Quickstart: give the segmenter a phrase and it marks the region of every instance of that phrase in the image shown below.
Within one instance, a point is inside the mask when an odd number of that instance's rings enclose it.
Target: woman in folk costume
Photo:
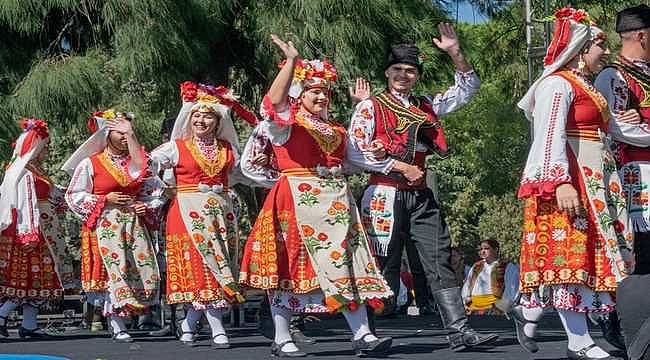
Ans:
[[[66,261],[66,248],[63,225],[60,221],[65,210],[65,203],[61,189],[55,186],[42,170],[42,163],[47,156],[49,140],[47,124],[42,120],[32,118],[21,120],[22,133],[16,141],[14,152],[0,188],[0,298],[5,299],[0,309],[0,335],[8,338],[7,326],[7,315],[19,305],[22,305],[23,321],[18,333],[20,337],[42,337],[46,335],[37,326],[38,307],[44,302],[62,300],[64,287],[70,287],[74,284],[71,264]]]
[[[205,314],[212,330],[212,347],[218,349],[230,347],[221,318],[230,305],[243,302],[233,271],[238,265],[240,257],[239,234],[237,223],[238,207],[237,197],[231,187],[238,162],[238,138],[229,112],[231,108],[241,117],[252,123],[256,121],[254,114],[243,108],[227,88],[186,82],[181,85],[182,107],[177,117],[169,142],[162,145],[153,151],[151,156],[161,169],[173,169],[176,180],[176,195],[167,214],[166,237],[167,268],[166,299],[168,304],[186,304],[186,317],[179,328],[181,342],[192,347],[195,343],[196,322]]]
[[[369,329],[365,303],[375,307],[383,306],[382,299],[393,295],[379,272],[371,254],[355,203],[342,173],[346,142],[345,129],[328,118],[327,109],[330,98],[330,83],[336,80],[336,69],[327,62],[300,60],[292,42],[286,43],[272,35],[273,42],[284,52],[286,60],[263,101],[261,114],[264,120],[269,122],[269,137],[274,148],[281,176],[268,195],[247,242],[241,267],[240,282],[250,287],[268,290],[275,329],[275,339],[271,349],[273,355],[295,357],[306,356],[292,341],[289,330],[289,323],[292,312],[326,311],[343,313],[353,333],[353,345],[357,354],[385,354],[390,350],[391,338],[377,339]]]
[[[104,315],[110,318],[114,342],[133,342],[126,329],[123,318],[148,311],[149,306],[157,303],[160,277],[148,227],[152,224],[157,208],[162,205],[162,182],[153,174],[144,151],[138,143],[131,126],[133,115],[129,113],[116,113],[112,110],[94,113],[89,120],[89,130],[94,132],[63,165],[62,169],[73,175],[65,196],[70,209],[84,220],[81,235],[82,284],[89,302],[103,309]]]
[[[585,312],[606,312],[614,310],[613,294],[619,282],[628,274],[630,264],[631,234],[627,226],[625,203],[612,155],[608,149],[606,136],[608,117],[607,102],[592,85],[589,76],[598,72],[603,66],[608,50],[604,44],[605,36],[591,21],[586,12],[564,7],[555,13],[556,28],[544,62],[544,72],[518,104],[532,123],[534,136],[518,195],[525,203],[520,265],[520,278],[521,304],[513,309],[519,343],[528,351],[535,352],[538,348],[534,340],[536,322],[541,316],[544,307],[553,307],[558,311],[569,340],[567,354],[570,359],[612,359],[609,354],[595,344],[588,332]]]
[[[462,296],[468,313],[501,315],[509,311],[518,294],[519,282],[519,273],[518,266],[503,260],[499,256],[499,243],[493,239],[488,239],[480,242],[478,251],[480,259],[471,266],[462,286]]]

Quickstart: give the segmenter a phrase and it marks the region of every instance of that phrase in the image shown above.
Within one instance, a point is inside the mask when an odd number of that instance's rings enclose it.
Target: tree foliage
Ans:
[[[224,84],[234,89],[249,107],[256,108],[277,70],[280,54],[268,40],[271,32],[293,41],[304,58],[327,58],[338,67],[340,79],[335,89],[332,114],[346,124],[351,110],[346,90],[356,76],[367,77],[378,91],[385,85],[384,58],[390,43],[416,42],[425,55],[424,72],[417,91],[440,92],[453,82],[453,66],[448,57],[430,43],[439,21],[449,21],[443,9],[450,0],[308,0],[3,0],[0,5],[0,161],[7,160],[11,152],[9,146],[17,132],[16,119],[34,115],[48,120],[53,133],[49,170],[59,182],[66,179],[57,170],[66,157],[86,138],[85,120],[91,112],[110,107],[136,112],[136,130],[141,141],[150,149],[159,143],[158,131],[164,118],[175,116],[179,106],[178,83],[187,80]],[[521,210],[515,196],[528,145],[528,125],[514,105],[527,89],[524,13],[522,1],[471,0],[492,20],[478,25],[461,24],[457,27],[464,49],[483,82],[481,91],[467,107],[443,119],[452,153],[449,159],[431,162],[430,167],[437,172],[440,196],[451,228],[453,241],[469,251],[483,238],[494,238],[500,241],[508,259],[517,259]],[[636,3],[631,1],[584,0],[571,2],[576,6],[587,8],[610,34],[615,47],[617,37],[612,32],[614,15],[617,10]],[[544,15],[541,1],[534,1],[534,19],[541,19]],[[357,176],[352,180],[359,195],[367,177]],[[536,44],[542,44],[542,22],[536,22]],[[248,126],[236,124],[243,140],[248,133]],[[551,10],[568,2],[552,0]]]

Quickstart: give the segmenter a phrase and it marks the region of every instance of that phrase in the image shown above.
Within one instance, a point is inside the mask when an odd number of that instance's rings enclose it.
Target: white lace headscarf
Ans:
[[[570,8],[562,8],[555,13],[555,30],[544,60],[544,69],[542,75],[533,83],[524,96],[516,105],[523,110],[528,120],[532,122],[532,116],[535,104],[535,92],[540,83],[547,77],[555,72],[565,65],[581,52],[590,41],[595,39],[603,32],[591,22],[588,14],[583,10],[578,10]]]

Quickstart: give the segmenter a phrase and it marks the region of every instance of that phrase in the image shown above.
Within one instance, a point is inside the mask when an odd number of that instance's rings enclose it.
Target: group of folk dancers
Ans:
[[[157,303],[162,290],[166,304],[183,304],[187,315],[180,325],[179,338],[184,345],[195,345],[197,321],[205,315],[212,331],[211,347],[218,349],[230,347],[221,317],[230,306],[244,302],[246,288],[266,290],[275,331],[271,354],[283,357],[307,356],[294,343],[289,328],[293,312],[343,313],[353,335],[352,345],[357,355],[386,355],[393,340],[376,336],[372,320],[398,292],[402,251],[406,247],[410,265],[423,270],[454,352],[492,344],[497,335],[477,333],[469,326],[457,277],[450,263],[450,236],[438,203],[424,181],[426,155],[445,155],[447,146],[439,118],[465,105],[478,90],[481,82],[462,54],[454,29],[448,24],[439,24],[440,38],[433,43],[450,56],[456,68],[455,84],[442,94],[418,97],[411,93],[423,70],[418,48],[410,43],[392,46],[385,66],[386,89],[373,97],[364,81],[358,81],[357,104],[347,131],[327,114],[337,71],[328,61],[303,60],[292,43],[270,36],[285,58],[260,107],[261,120],[244,108],[227,88],[186,82],[181,85],[182,105],[168,141],[147,154],[131,129],[134,114],[110,110],[93,113],[88,124],[92,134],[61,167],[72,176],[67,190],[54,185],[41,169],[49,143],[47,124],[42,120],[26,119],[0,189],[0,298],[0,335],[7,336],[7,314],[19,305],[24,309],[20,337],[43,336],[35,321],[40,303],[60,299],[65,288],[75,284],[61,227],[61,214],[68,208],[83,220],[81,232],[81,285],[88,299],[109,318],[115,342],[132,342],[123,317],[144,312]],[[514,317],[519,343],[531,353],[539,350],[534,339],[538,320],[546,306],[557,309],[568,337],[569,359],[614,359],[594,343],[587,330],[586,313],[614,311],[617,287],[634,270],[641,275],[648,261],[643,242],[650,228],[647,177],[650,173],[649,87],[650,76],[650,7],[640,6],[620,11],[616,24],[623,46],[620,57],[599,74],[595,87],[590,78],[602,69],[607,51],[604,34],[584,11],[565,8],[555,13],[556,29],[544,61],[544,72],[519,103],[535,130],[519,193],[525,204],[520,268],[520,295],[514,303],[499,306]],[[246,243],[240,245],[240,204],[232,185],[251,182],[269,189]],[[371,175],[359,206],[351,194],[344,174],[366,171]],[[165,266],[161,269],[150,235],[162,220],[165,225]],[[256,125],[242,152],[230,113]],[[630,314],[620,313],[629,346],[635,330],[625,326]],[[160,210],[169,199],[171,203],[163,220]]]

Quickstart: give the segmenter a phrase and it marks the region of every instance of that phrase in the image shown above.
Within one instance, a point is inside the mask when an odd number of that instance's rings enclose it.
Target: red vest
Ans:
[[[93,194],[100,195],[106,195],[111,192],[121,192],[128,195],[135,196],[139,193],[141,184],[145,176],[140,175],[138,179],[133,179],[128,175],[113,166],[109,159],[106,158],[102,151],[90,157],[93,168]],[[148,170],[140,170],[144,171]]]
[[[553,74],[553,75],[562,77],[570,83],[574,92],[574,97],[568,112],[567,117],[566,130],[595,131],[601,130],[602,132],[607,133],[607,122],[604,121],[601,110],[590,95],[584,90],[582,85],[575,81],[574,78],[564,71],[559,71]]]
[[[194,147],[194,154],[187,144],[193,140],[176,140],[176,143],[179,155],[178,163],[174,169],[176,178],[177,186],[186,185],[196,185],[200,183],[208,185],[214,185],[221,184],[228,187],[228,175],[234,163],[234,155],[230,143],[222,140],[217,140],[226,151],[225,160],[220,169],[215,168],[218,172],[214,174],[207,174],[211,170],[209,166],[219,166],[216,161],[210,161],[206,159],[196,159],[201,156],[198,148]],[[198,162],[203,160],[205,169]]]
[[[624,78],[628,86],[629,94],[627,109],[636,109],[639,113],[643,121],[650,125],[650,77],[635,65],[624,58],[620,57],[615,62],[609,65],[617,70]],[[630,162],[637,161],[650,161],[650,147],[638,147],[630,144],[618,142],[617,145],[617,159],[620,165],[624,165]]]
[[[382,142],[389,157],[411,164],[415,164],[424,170],[425,164],[425,156],[429,154],[436,154],[441,157],[446,156],[448,149],[442,126],[429,101],[420,97],[412,98],[411,106],[406,107],[387,90],[375,97],[370,98],[374,106],[375,134],[373,140],[378,140]],[[401,174],[391,173],[388,177],[380,174],[373,174],[369,183],[376,184],[391,185],[400,188],[410,188]],[[416,146],[419,141],[427,147],[427,152],[416,152]],[[423,183],[420,187],[426,187]]]
[[[427,154],[435,153],[442,157],[446,155],[448,150],[442,127],[429,101],[422,98],[415,98],[410,107],[406,107],[387,90],[375,97],[370,97],[374,107],[375,125],[375,134],[374,139],[381,141],[391,157],[412,164],[414,163],[416,145],[418,141],[424,144],[428,149]]]

